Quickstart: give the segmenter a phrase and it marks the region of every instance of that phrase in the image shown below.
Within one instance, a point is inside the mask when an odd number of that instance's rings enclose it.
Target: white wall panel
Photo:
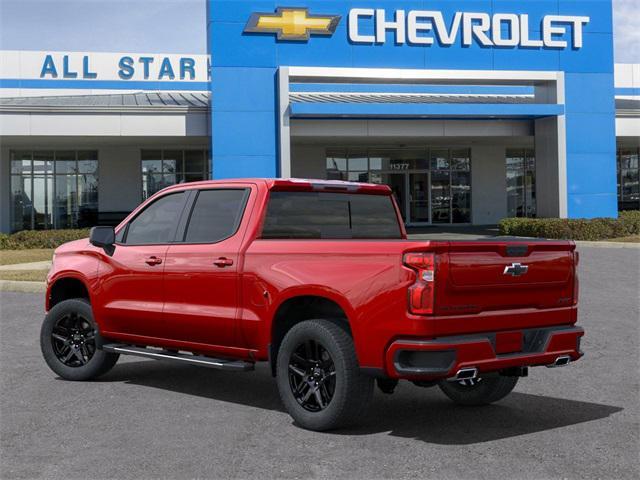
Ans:
[[[291,176],[297,178],[322,179],[326,179],[326,161],[325,146],[320,146],[292,145],[291,150]]]
[[[507,215],[506,180],[505,146],[481,145],[472,147],[471,156],[472,162],[471,166],[472,186],[472,223],[477,224],[494,224]]]
[[[142,182],[140,148],[134,147],[103,147],[98,150],[99,162],[99,211],[118,212],[131,211],[142,201]]]
[[[640,117],[616,117],[616,137],[631,137],[640,138]]]
[[[23,114],[3,113],[0,117],[0,135],[9,136],[94,136],[98,137],[127,136],[177,137],[208,136],[209,132],[208,115],[203,113],[159,114],[148,115],[140,114],[53,114],[27,113]]]
[[[31,135],[30,115],[26,114],[0,114],[0,136],[15,135]]]
[[[119,115],[89,115],[67,114],[30,114],[31,135],[57,135],[80,136],[88,135],[91,136],[104,136],[121,135],[121,130],[120,119]]]
[[[132,115],[122,114],[122,127],[121,134],[125,136],[185,136],[187,133],[185,115]]]

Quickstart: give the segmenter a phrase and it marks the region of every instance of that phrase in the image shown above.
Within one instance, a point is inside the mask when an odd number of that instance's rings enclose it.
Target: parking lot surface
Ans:
[[[588,331],[583,341],[584,359],[563,369],[534,368],[507,399],[489,407],[467,408],[453,406],[437,388],[425,389],[403,382],[391,397],[377,391],[370,412],[359,428],[329,433],[309,432],[296,427],[281,406],[274,382],[264,364],[251,373],[233,373],[124,357],[112,371],[97,381],[84,383],[61,381],[47,368],[40,356],[38,338],[44,302],[41,294],[0,293],[0,477],[62,479],[111,478],[478,478],[497,479],[520,478],[639,478],[639,304],[640,249],[582,248],[580,324]]]

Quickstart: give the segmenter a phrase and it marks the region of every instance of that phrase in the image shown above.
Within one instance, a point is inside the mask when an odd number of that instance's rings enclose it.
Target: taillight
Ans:
[[[405,265],[417,271],[415,283],[408,289],[408,309],[412,314],[421,315],[428,315],[433,314],[434,310],[435,270],[435,253],[406,253],[403,260]]]
[[[575,251],[573,252],[574,259],[574,273],[573,296],[573,304],[574,306],[578,304],[579,296],[579,277],[578,273],[579,257],[579,252]]]

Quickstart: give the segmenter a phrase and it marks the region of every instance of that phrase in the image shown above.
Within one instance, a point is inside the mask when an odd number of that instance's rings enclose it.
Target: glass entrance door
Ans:
[[[376,175],[375,182],[388,185],[391,189],[398,204],[403,219],[406,224],[415,225],[426,224],[430,222],[429,191],[429,172],[415,172],[391,173],[382,172]]]
[[[409,222],[406,205],[407,202],[406,173],[380,173],[376,183],[386,184],[390,187],[401,212],[401,215],[405,223]]]
[[[429,172],[423,172],[421,173],[409,173],[409,193],[410,214],[409,223],[414,224],[422,224],[430,222],[429,193]]]
[[[388,148],[380,147],[371,148],[361,147],[328,149],[326,159],[326,178],[355,181],[366,181],[388,185],[393,191],[405,223],[414,226],[433,224],[460,224],[471,223],[471,151],[469,147],[452,148],[444,147],[432,147]]]

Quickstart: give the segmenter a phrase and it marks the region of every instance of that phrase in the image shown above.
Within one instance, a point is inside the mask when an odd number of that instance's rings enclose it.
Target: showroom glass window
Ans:
[[[88,150],[38,150],[36,151],[11,151],[11,211],[12,231],[28,229],[54,229],[90,227],[96,223],[98,211],[98,151]]]
[[[430,150],[431,184],[432,214],[432,223],[471,223],[471,190],[470,153],[469,149],[457,149],[435,148]]]
[[[167,149],[163,150],[141,150],[142,183],[142,196],[143,200],[160,190],[168,186],[180,183],[206,180],[210,178],[208,150],[204,149],[172,150]]]
[[[519,149],[506,149],[506,171],[507,193],[507,217],[536,217],[536,190],[535,157],[533,149]]]
[[[331,179],[368,182],[389,185],[393,192],[405,223],[416,225],[432,223],[471,223],[471,161],[469,148],[428,147],[408,147],[406,148],[331,148],[326,151],[326,178]]]
[[[618,205],[620,211],[627,210],[636,210],[640,209],[640,147],[618,147],[617,155]]]

